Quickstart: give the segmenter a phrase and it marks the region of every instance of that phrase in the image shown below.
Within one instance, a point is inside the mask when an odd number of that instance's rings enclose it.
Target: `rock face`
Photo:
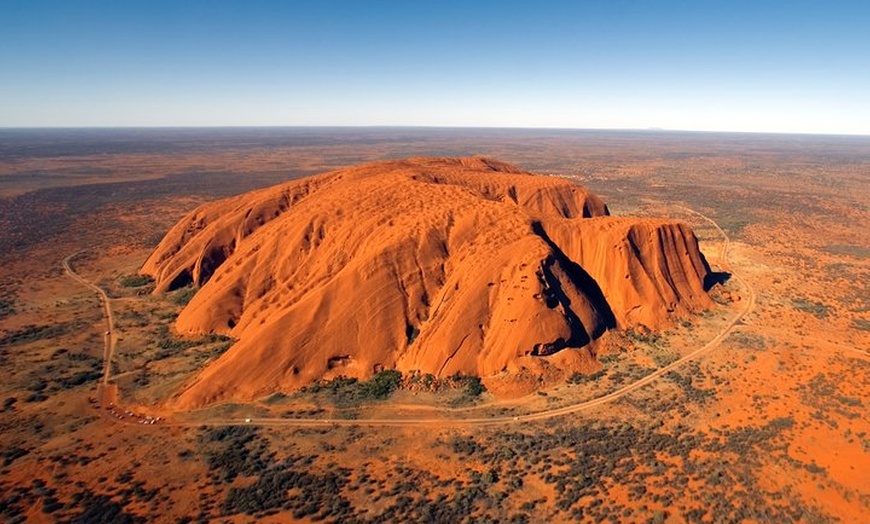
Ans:
[[[364,165],[291,182],[201,206],[172,228],[141,270],[156,279],[158,293],[195,283],[200,289],[177,319],[176,328],[182,334],[222,333],[239,341],[186,387],[175,401],[178,407],[189,408],[225,399],[247,400],[340,375],[366,378],[383,367],[446,376],[459,372],[489,378],[537,368],[543,360],[560,367],[578,366],[586,348],[607,330],[641,324],[655,329],[671,317],[697,311],[712,304],[703,287],[709,268],[690,229],[681,223],[611,217],[601,198],[565,179],[532,175],[507,164],[484,158],[443,159],[421,158]]]

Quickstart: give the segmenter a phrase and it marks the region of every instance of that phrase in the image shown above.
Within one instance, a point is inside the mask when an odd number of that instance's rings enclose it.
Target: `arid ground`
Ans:
[[[0,361],[3,365],[0,508],[5,521],[127,521],[546,522],[867,522],[870,514],[870,138],[657,132],[431,129],[256,129],[0,130]],[[537,393],[508,400],[481,389],[472,376],[437,381],[406,375],[397,383],[337,381],[244,404],[223,403],[192,412],[169,412],[163,402],[233,343],[226,337],[179,338],[172,330],[175,318],[196,289],[152,295],[153,284],[137,272],[168,229],[199,203],[362,162],[418,156],[476,156],[495,157],[530,171],[572,179],[602,196],[615,215],[670,217],[691,225],[712,268],[724,277],[710,292],[716,306],[657,332],[610,332],[590,371],[545,384]],[[107,326],[105,299],[111,311],[112,327]]]

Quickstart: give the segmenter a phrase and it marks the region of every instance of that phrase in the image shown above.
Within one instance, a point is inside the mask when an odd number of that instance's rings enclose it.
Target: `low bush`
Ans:
[[[80,323],[69,322],[65,323],[38,325],[29,324],[18,330],[10,332],[0,338],[0,346],[32,342],[60,337],[81,327]]]
[[[120,286],[127,288],[136,288],[144,286],[153,283],[154,281],[151,277],[144,275],[130,275],[123,277],[120,281]]]
[[[341,376],[329,381],[322,381],[303,388],[304,392],[316,394],[325,394],[333,402],[338,405],[356,405],[365,401],[384,400],[391,396],[402,384],[402,373],[396,370],[385,370],[378,373],[366,381],[360,381],[355,378],[350,378]]]
[[[268,441],[260,437],[257,429],[249,426],[222,426],[206,429],[200,436],[199,442],[212,479],[219,482],[231,482],[238,476],[246,476],[255,475],[264,470],[268,461]]]
[[[830,312],[829,307],[819,302],[802,299],[795,299],[791,301],[794,308],[799,311],[809,313],[820,319],[826,318]]]
[[[190,301],[198,290],[196,287],[186,287],[174,292],[171,299],[174,304],[181,306],[186,306]]]
[[[472,375],[465,375],[458,373],[451,377],[451,382],[457,386],[462,388],[462,394],[451,402],[451,405],[457,406],[474,402],[487,390],[481,381],[480,377]]]
[[[578,372],[573,373],[566,381],[570,384],[581,384],[594,381],[602,377],[606,374],[606,370],[602,369],[598,371],[590,374],[586,374]]]

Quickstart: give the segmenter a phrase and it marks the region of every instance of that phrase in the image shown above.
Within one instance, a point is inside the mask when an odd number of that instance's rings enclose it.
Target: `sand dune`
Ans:
[[[675,222],[610,217],[605,202],[589,191],[564,179],[529,174],[509,165],[485,158],[419,158],[370,164],[303,179],[201,206],[172,228],[141,270],[157,279],[157,293],[192,284],[202,286],[175,323],[181,334],[226,333],[239,341],[198,376],[175,401],[184,409],[226,399],[246,400],[341,375],[364,378],[385,367],[445,376],[457,373],[503,378],[546,361],[566,369],[580,366],[588,348],[608,329],[640,325],[658,329],[674,315],[684,315],[710,306],[703,284],[709,268],[689,227]]]

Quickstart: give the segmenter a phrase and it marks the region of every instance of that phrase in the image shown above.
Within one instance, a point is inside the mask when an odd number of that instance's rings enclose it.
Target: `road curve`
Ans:
[[[714,338],[698,349],[632,383],[597,398],[564,407],[533,413],[511,416],[488,417],[457,419],[393,419],[389,418],[367,419],[303,419],[259,418],[253,419],[249,422],[232,419],[209,421],[204,425],[236,425],[255,424],[259,425],[318,426],[331,425],[350,426],[355,425],[402,426],[447,424],[454,425],[496,425],[523,422],[539,421],[571,414],[590,409],[616,400],[651,383],[662,376],[716,347],[724,340],[755,306],[756,294],[753,288],[740,276],[732,271],[727,259],[730,246],[730,238],[715,221],[705,215],[686,207],[678,206],[683,209],[698,216],[713,225],[723,237],[724,241],[721,251],[721,262],[748,292],[749,297],[744,306]]]
[[[632,383],[597,398],[571,405],[534,413],[493,417],[475,417],[459,419],[439,418],[369,418],[363,419],[341,418],[319,419],[287,418],[220,418],[198,421],[166,421],[155,427],[247,425],[309,427],[340,426],[398,426],[402,427],[439,425],[468,426],[485,426],[537,421],[563,416],[594,408],[616,400],[655,381],[662,376],[718,346],[735,328],[756,305],[756,293],[743,278],[731,269],[727,259],[731,239],[714,220],[692,209],[678,206],[708,222],[719,231],[724,240],[720,254],[721,262],[748,293],[749,297],[744,306],[714,338],[698,349]],[[97,293],[102,301],[108,329],[105,338],[103,388],[107,387],[115,343],[114,319],[110,301],[104,290],[75,273],[70,265],[70,260],[82,252],[80,251],[63,259],[63,268],[67,275]],[[132,421],[107,417],[107,420],[128,424],[137,424]]]
[[[70,255],[63,259],[62,264],[65,273],[74,280],[87,287],[98,294],[102,303],[106,320],[107,330],[104,336],[104,345],[103,366],[102,385],[107,386],[111,369],[111,362],[113,357],[116,338],[114,327],[114,317],[109,297],[102,288],[88,281],[76,273],[72,268],[70,263],[73,258],[84,252],[83,250]]]

